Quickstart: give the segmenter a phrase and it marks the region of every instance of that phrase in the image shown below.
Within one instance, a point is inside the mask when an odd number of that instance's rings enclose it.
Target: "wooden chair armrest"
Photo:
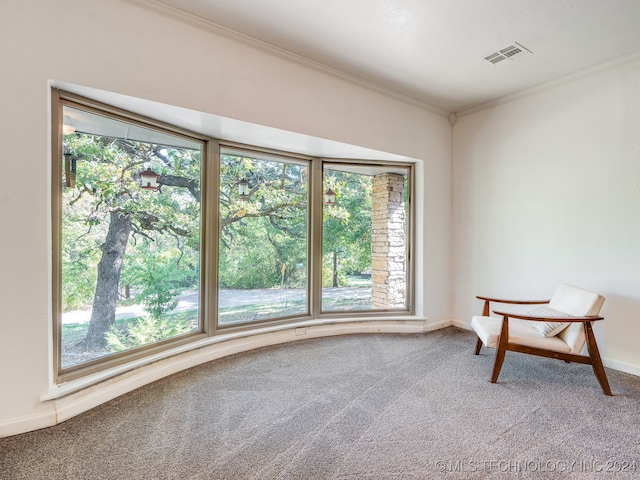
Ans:
[[[491,297],[481,296],[477,295],[476,298],[484,301],[483,313],[481,314],[484,316],[489,316],[490,308],[490,302],[500,303],[507,304],[528,305],[541,304],[548,304],[551,300],[514,300],[500,299]]]
[[[556,316],[551,317],[543,316],[536,316],[527,314],[523,314],[499,311],[494,309],[492,313],[505,317],[526,320],[538,321],[553,322],[560,322],[558,323],[569,322],[574,323],[595,321],[604,319],[604,317],[596,316],[564,316],[560,317]]]
[[[529,305],[538,304],[546,304],[550,302],[550,299],[542,300],[515,300],[501,299],[477,295],[476,298],[487,301],[492,302],[507,304]]]

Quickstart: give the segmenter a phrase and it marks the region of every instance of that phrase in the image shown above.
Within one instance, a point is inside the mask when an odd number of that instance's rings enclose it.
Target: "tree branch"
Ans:
[[[179,187],[187,188],[196,201],[200,202],[201,198],[199,186],[199,182],[195,180],[184,177],[173,175],[162,175],[158,180],[159,184],[163,185]]]
[[[244,218],[257,218],[267,216],[269,216],[273,213],[285,207],[295,207],[297,203],[286,203],[277,204],[273,206],[255,213],[247,213],[241,216],[237,214],[230,216],[225,219],[221,219],[220,224],[222,229],[223,228],[233,223],[241,220]]]
[[[85,184],[82,189],[81,189],[76,197],[71,200],[70,199],[69,205],[73,205],[78,201],[80,200],[84,193],[88,193],[92,195],[94,194],[93,190],[88,188]]]
[[[139,226],[135,225],[133,225],[133,235],[135,239],[135,235],[140,235],[144,237],[153,242],[155,242],[155,240],[150,236],[143,231]]]

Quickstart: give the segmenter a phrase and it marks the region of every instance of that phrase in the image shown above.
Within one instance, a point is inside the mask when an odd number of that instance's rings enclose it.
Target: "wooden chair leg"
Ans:
[[[602,389],[605,394],[611,396],[612,394],[606,375],[596,342],[590,321],[584,323],[587,342],[587,349],[592,362],[592,367]]]
[[[491,379],[491,383],[496,383],[503,363],[505,355],[505,350],[499,347],[497,347],[493,370]]]
[[[477,339],[475,350],[475,355],[479,355],[480,350],[481,350],[482,345],[482,341],[479,336]]]
[[[494,366],[491,379],[491,383],[496,383],[504,360],[507,345],[509,336],[508,321],[508,317],[503,317],[502,327],[496,350],[496,354],[494,364]]]

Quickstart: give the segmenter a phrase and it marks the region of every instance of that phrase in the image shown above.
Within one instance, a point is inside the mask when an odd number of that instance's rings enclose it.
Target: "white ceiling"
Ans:
[[[135,3],[170,7],[164,11],[198,17],[212,26],[217,25],[268,44],[447,112],[457,112],[620,58],[640,52],[640,0],[150,0],[137,0]],[[486,55],[509,45],[516,41],[533,53],[495,68],[483,59]]]

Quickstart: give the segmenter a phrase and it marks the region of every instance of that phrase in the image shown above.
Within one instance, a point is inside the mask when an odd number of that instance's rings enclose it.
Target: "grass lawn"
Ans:
[[[221,308],[218,313],[219,325],[224,326],[261,321],[275,318],[299,315],[304,315],[307,311],[306,300],[294,300],[276,301],[267,303]],[[85,337],[89,326],[89,322],[71,323],[62,325],[62,364],[65,368],[115,353],[109,348],[100,351],[88,352],[78,345]],[[371,308],[370,294],[363,290],[364,295],[345,298],[323,298],[323,310],[330,311],[366,310]],[[128,328],[139,320],[140,316],[123,317],[115,320],[116,328],[121,332],[127,332]],[[174,317],[188,315],[187,319],[197,330],[197,310],[168,314],[166,318],[168,322]],[[349,277],[349,287],[366,287],[371,285],[371,280],[357,277]]]

